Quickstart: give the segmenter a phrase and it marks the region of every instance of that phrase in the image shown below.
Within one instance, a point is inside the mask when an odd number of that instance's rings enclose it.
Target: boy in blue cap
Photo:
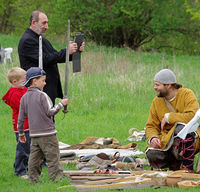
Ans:
[[[27,92],[22,98],[20,104],[20,109],[18,123],[19,137],[19,141],[23,143],[26,142],[26,138],[24,135],[24,128],[23,126],[25,117],[28,116],[29,122],[29,132],[31,139],[30,155],[28,164],[29,178],[29,183],[34,183],[39,182],[39,178],[41,173],[41,162],[45,157],[48,165],[48,172],[49,176],[52,181],[56,181],[58,177],[63,177],[63,171],[61,166],[59,163],[59,151],[58,142],[56,134],[55,124],[53,120],[53,117],[62,107],[67,105],[69,101],[68,99],[62,99],[61,102],[54,106],[51,100],[47,94],[42,91],[45,84],[46,75],[45,71],[38,67],[31,67],[27,72],[26,76],[26,80],[24,83],[28,88]]]

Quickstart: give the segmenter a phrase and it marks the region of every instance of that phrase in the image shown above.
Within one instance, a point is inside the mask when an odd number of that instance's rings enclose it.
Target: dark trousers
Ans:
[[[28,169],[28,160],[30,152],[30,141],[29,132],[25,132],[26,139],[26,143],[21,143],[19,140],[19,136],[17,132],[16,135],[16,142],[17,140],[16,152],[14,166],[14,173],[16,176],[20,176],[25,175]]]
[[[174,139],[174,142],[170,149],[166,151],[162,150],[155,149],[151,149],[147,150],[146,155],[147,158],[152,168],[154,167],[158,169],[166,168],[170,168],[170,170],[176,171],[174,170],[179,170],[182,163],[182,168],[187,168],[185,169],[193,170],[194,156],[194,149],[195,139],[193,135],[192,134],[188,134],[186,138],[184,140],[179,138]]]

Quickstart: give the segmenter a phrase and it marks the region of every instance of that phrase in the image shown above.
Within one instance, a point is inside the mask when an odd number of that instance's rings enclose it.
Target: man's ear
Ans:
[[[172,88],[172,85],[170,84],[168,84],[166,85],[168,89]]]
[[[33,20],[31,21],[31,25],[35,26],[36,22],[37,21]]]

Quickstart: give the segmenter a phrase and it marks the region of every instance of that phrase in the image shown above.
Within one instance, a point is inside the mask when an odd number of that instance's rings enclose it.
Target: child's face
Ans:
[[[24,86],[22,85],[26,78],[26,75],[25,75],[18,80],[14,79],[12,82],[12,84],[14,88],[23,89]]]
[[[41,78],[35,79],[34,80],[34,86],[38,87],[39,88],[41,89],[39,90],[43,90],[43,88],[46,84],[46,83],[45,79],[46,81],[46,76],[45,75],[43,76],[39,77]]]

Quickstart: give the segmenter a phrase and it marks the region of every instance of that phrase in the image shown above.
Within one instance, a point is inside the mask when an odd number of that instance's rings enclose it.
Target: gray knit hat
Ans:
[[[171,70],[167,69],[163,69],[159,71],[154,77],[154,81],[157,81],[164,84],[172,84],[176,83],[176,77],[175,75]]]

